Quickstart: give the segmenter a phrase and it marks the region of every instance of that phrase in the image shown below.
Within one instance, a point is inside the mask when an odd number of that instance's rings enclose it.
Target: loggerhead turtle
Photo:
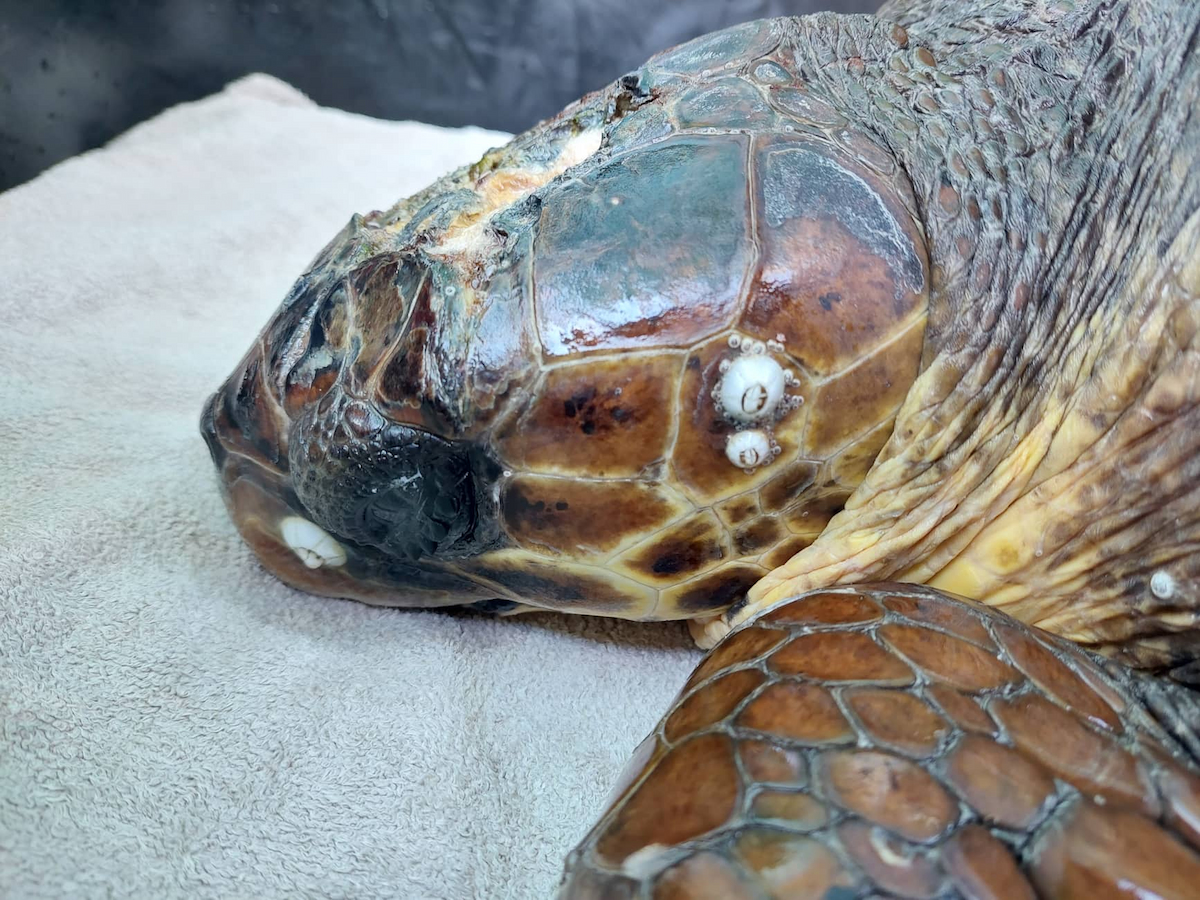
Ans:
[[[899,894],[947,896],[1019,859],[1106,885],[1134,884],[1149,864],[1108,847],[1105,828],[1142,835],[1140,847],[1193,866],[1198,824],[1196,701],[1178,682],[1200,682],[1196,538],[1200,538],[1200,178],[1198,6],[1158,0],[916,0],[889,3],[875,16],[820,16],[752,22],[675,48],[390,210],[357,217],[316,257],[202,417],[233,520],[268,569],[305,590],[390,605],[461,606],[501,613],[543,608],[645,619],[690,618],[709,641],[738,621],[753,620],[709,657],[651,746],[650,761],[575,859],[569,896],[683,896],[663,880],[687,859],[691,893],[725,876],[766,886],[829,876],[827,896],[859,896],[870,883]],[[1165,679],[1129,674],[983,609],[911,586],[918,583],[964,595]],[[1047,780],[1054,784],[1020,817],[986,804]],[[890,580],[910,584],[825,592],[821,588]],[[934,880],[897,888],[895,867]],[[889,736],[887,722],[926,736]],[[952,773],[967,743],[979,751]],[[1066,891],[1030,875],[1050,896]]]

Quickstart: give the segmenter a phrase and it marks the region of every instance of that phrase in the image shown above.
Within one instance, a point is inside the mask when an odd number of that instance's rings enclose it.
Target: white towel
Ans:
[[[319,107],[277,80],[254,75],[205,100],[171,109],[95,152],[70,160],[0,197],[0,897],[544,898],[553,895],[564,856],[590,826],[629,753],[660,715],[699,657],[680,627],[544,616],[500,620],[383,609],[304,595],[283,586],[259,568],[227,519],[197,423],[202,401],[228,373],[306,263],[352,214],[385,207],[506,138],[496,133],[384,122]]]

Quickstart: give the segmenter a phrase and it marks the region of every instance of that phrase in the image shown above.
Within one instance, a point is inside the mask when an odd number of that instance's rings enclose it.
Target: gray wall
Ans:
[[[244,73],[265,70],[295,85],[321,103],[380,117],[519,130],[636,66],[656,51],[711,30],[753,18],[819,11],[864,12],[874,10],[880,0],[453,0],[275,0],[0,0],[0,190],[26,180],[56,161],[94,147],[171,104],[204,96]]]

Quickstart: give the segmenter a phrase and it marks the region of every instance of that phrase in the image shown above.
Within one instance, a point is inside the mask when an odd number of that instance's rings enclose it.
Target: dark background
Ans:
[[[444,125],[472,124],[516,132],[640,64],[654,52],[711,30],[749,19],[830,9],[842,12],[872,12],[881,0],[421,0],[256,0],[0,0],[0,190],[25,181],[59,160],[97,146],[170,105],[210,94],[244,73],[264,70],[294,85],[321,104],[390,119],[412,119]]]

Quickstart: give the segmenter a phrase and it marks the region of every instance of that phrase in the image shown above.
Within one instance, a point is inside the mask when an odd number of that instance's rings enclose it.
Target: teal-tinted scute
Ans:
[[[734,129],[767,128],[775,124],[778,117],[771,109],[757,87],[738,77],[726,77],[709,84],[701,84],[691,88],[680,97],[677,108],[676,116],[681,128],[713,127]]]
[[[651,58],[646,65],[647,69],[682,75],[693,75],[726,67],[735,68],[770,52],[779,42],[779,20],[763,19],[741,24],[697,38]]]
[[[687,346],[728,325],[739,312],[744,282],[753,261],[746,168],[747,138],[736,135],[697,138],[679,137],[621,155],[579,178],[556,181],[542,195],[542,212],[535,241],[534,280],[536,317],[544,352],[551,357],[598,350],[660,346]]]
[[[606,145],[614,154],[641,147],[668,136],[673,132],[674,128],[670,118],[667,105],[663,103],[651,103],[640,108],[630,115],[624,116],[608,127],[606,138]]]
[[[760,152],[759,174],[762,184],[763,204],[760,213],[765,227],[778,228],[789,220],[799,218],[833,218],[876,255],[887,260],[895,270],[895,290],[898,294],[921,291],[924,285],[923,267],[910,238],[901,228],[893,211],[888,208],[878,191],[861,176],[836,160],[797,140],[778,144]]]

